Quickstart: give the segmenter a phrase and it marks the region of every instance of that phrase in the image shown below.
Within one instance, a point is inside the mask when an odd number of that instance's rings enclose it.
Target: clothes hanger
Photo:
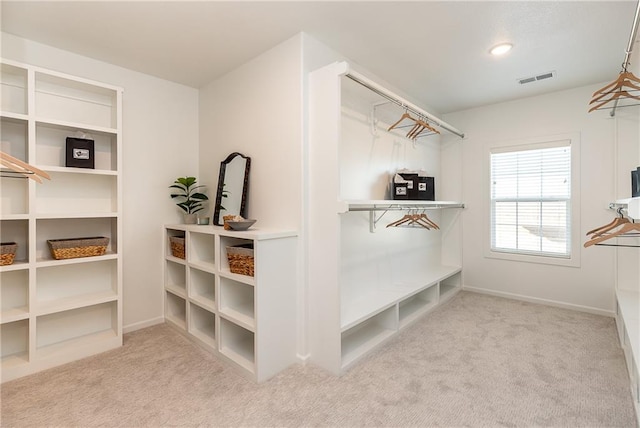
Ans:
[[[611,92],[610,88],[612,88],[620,84],[625,84],[626,81],[632,81],[640,84],[640,79],[632,73],[625,70],[620,73],[617,79],[605,86],[599,89],[594,92],[593,96],[605,92]]]
[[[428,217],[426,214],[427,213],[422,213],[421,215],[423,219],[435,229],[440,229],[438,225],[429,218]]]
[[[6,153],[0,151],[0,163],[10,169],[29,178],[30,178],[37,182],[42,183],[42,179],[40,177],[50,180],[51,178],[48,173],[41,170]]]
[[[630,232],[640,232],[640,223],[635,223],[629,222],[625,224],[620,228],[616,231],[607,234],[603,234],[588,241],[584,245],[585,248],[596,244],[615,237],[623,235]]]
[[[622,91],[626,87],[633,89],[631,90],[636,90],[640,91],[640,87],[632,83],[627,81],[617,82],[613,88],[607,91],[603,92],[598,95],[598,93],[594,93],[594,97],[589,104],[592,104],[603,98],[608,95],[615,93],[616,90],[620,89]]]
[[[391,125],[388,129],[388,131],[392,130],[393,129],[399,125],[403,120],[408,119],[409,119],[415,122],[416,121],[405,109],[405,112],[398,121]]]
[[[621,225],[629,222],[629,220],[622,215],[622,208],[617,209],[618,217],[614,218],[609,224],[596,228],[587,232],[586,235],[588,236],[593,234],[597,234],[596,237],[605,232],[611,230]]]
[[[640,97],[633,95],[626,91],[619,91],[619,92],[612,93],[614,94],[610,98],[601,103],[596,105],[590,109],[589,110],[588,112],[591,112],[614,100],[622,97],[625,98],[631,98],[640,101]]]
[[[395,227],[399,225],[403,224],[411,220],[412,219],[410,214],[406,214],[400,219],[395,221],[388,224],[387,225],[386,227]]]

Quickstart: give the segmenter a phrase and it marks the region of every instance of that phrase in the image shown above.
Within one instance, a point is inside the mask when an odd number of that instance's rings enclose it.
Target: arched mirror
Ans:
[[[250,158],[237,152],[233,152],[225,160],[221,162],[213,220],[213,224],[218,225],[223,225],[223,216],[228,215],[239,215],[246,218],[246,203],[250,165]]]

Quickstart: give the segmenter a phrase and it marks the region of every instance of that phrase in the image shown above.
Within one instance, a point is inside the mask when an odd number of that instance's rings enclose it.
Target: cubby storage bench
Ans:
[[[0,67],[0,106],[1,151],[47,172],[52,178],[41,183],[24,178],[0,178],[0,237],[2,242],[14,242],[18,244],[14,264],[0,266],[1,371],[3,382],[118,347],[122,345],[122,233],[121,126],[123,89],[117,87],[2,59]],[[110,238],[106,253],[100,256],[54,260],[46,240],[87,237],[100,236]],[[95,169],[65,167],[66,137],[79,135],[95,140]]]
[[[165,320],[203,347],[229,362],[248,377],[258,382],[264,381],[290,365],[296,362],[296,307],[297,239],[296,232],[258,229],[239,232],[226,230],[218,226],[186,225],[166,225],[165,230]],[[227,247],[253,245],[254,277],[231,272],[227,255]],[[185,244],[185,258],[178,257],[171,251],[170,237],[183,237]]]

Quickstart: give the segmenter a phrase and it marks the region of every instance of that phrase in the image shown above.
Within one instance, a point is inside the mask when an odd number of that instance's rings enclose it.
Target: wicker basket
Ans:
[[[230,269],[232,273],[254,277],[254,253],[253,244],[243,244],[245,245],[233,246],[227,246],[227,257]]]
[[[106,254],[106,249],[109,243],[109,238],[105,237],[87,237],[85,238],[61,239],[47,240],[52,256],[57,260],[64,259],[98,256]]]
[[[173,256],[181,259],[185,259],[185,238],[177,236],[171,236],[169,238],[172,257]]]
[[[9,265],[13,264],[15,258],[15,254],[17,249],[17,244],[14,242],[8,242],[4,243],[0,243],[0,266]]]

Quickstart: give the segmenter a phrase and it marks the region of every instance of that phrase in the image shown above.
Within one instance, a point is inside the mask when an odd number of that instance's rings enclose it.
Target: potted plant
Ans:
[[[196,224],[196,213],[204,209],[204,201],[208,201],[208,196],[198,190],[205,186],[197,185],[197,181],[195,177],[180,177],[175,180],[175,183],[168,188],[178,189],[171,194],[171,198],[178,199],[177,206],[181,208],[184,211],[185,223],[190,224]]]

